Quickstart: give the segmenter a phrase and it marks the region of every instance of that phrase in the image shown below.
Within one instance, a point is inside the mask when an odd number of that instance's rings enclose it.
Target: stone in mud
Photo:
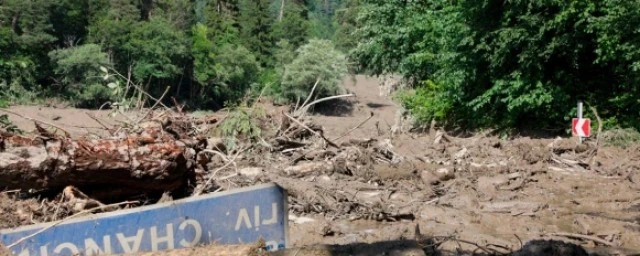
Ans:
[[[497,191],[497,187],[508,183],[509,182],[509,178],[503,175],[500,175],[492,177],[483,176],[478,178],[477,183],[477,188],[478,190],[486,195],[490,195],[495,193]]]
[[[237,172],[240,174],[247,177],[254,178],[262,174],[263,170],[262,168],[258,167],[249,167],[241,169]]]
[[[436,171],[436,175],[440,181],[447,181],[455,178],[455,174],[453,170],[446,168],[441,168]]]
[[[431,171],[427,170],[423,170],[420,175],[422,180],[425,184],[429,184],[429,185],[438,183],[439,181],[438,177]]]
[[[528,242],[518,251],[511,255],[518,256],[574,256],[586,256],[590,255],[585,251],[585,249],[578,245],[561,241],[553,240],[533,240]]]
[[[629,181],[637,185],[640,185],[640,172],[634,172],[630,174],[628,178]]]
[[[447,181],[455,178],[455,176],[454,171],[447,168],[441,168],[435,171],[425,170],[424,169],[421,173],[421,178],[425,184],[436,184],[443,181]]]

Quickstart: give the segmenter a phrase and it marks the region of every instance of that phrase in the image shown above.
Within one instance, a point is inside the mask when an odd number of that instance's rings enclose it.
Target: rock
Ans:
[[[468,151],[467,148],[463,148],[454,155],[454,159],[462,159],[466,156]]]
[[[628,180],[632,183],[631,186],[632,187],[636,189],[640,189],[640,172],[636,172],[638,171],[632,173],[627,177],[627,181]]]
[[[483,176],[478,178],[477,183],[477,189],[481,192],[487,195],[489,195],[493,194],[497,191],[497,187],[503,185],[508,184],[509,182],[509,177],[503,175],[499,175],[497,176],[491,177]]]
[[[422,180],[425,184],[429,184],[429,185],[438,183],[439,181],[438,177],[432,172],[428,170],[423,170],[420,175]]]
[[[453,170],[445,168],[441,168],[436,171],[436,175],[439,181],[447,181],[455,178],[455,174]]]
[[[420,173],[421,178],[425,184],[436,184],[440,182],[447,181],[455,178],[455,174],[454,171],[446,168],[441,168],[435,171],[425,170],[424,170]]]
[[[562,241],[554,240],[533,240],[528,242],[518,251],[513,253],[514,256],[528,256],[557,255],[585,256],[589,255],[584,248],[578,245]]]
[[[259,167],[249,167],[238,170],[238,173],[244,176],[251,177],[249,178],[254,178],[262,174],[263,172],[263,168]]]
[[[439,222],[444,220],[442,219],[447,219],[450,217],[446,209],[442,207],[438,206],[430,205],[426,205],[421,209],[420,214],[421,221],[434,221]]]
[[[587,151],[588,149],[589,151],[589,145],[587,144],[578,144],[575,148],[574,150],[576,154],[579,154]]]

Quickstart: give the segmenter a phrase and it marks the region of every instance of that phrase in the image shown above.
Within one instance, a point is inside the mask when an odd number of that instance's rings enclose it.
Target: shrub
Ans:
[[[335,49],[333,44],[327,40],[312,39],[308,44],[302,46],[296,51],[297,55],[293,61],[285,66],[282,84],[282,89],[283,97],[287,99],[291,102],[295,102],[299,99],[303,100],[307,97],[318,78],[321,79],[314,93],[315,97],[323,97],[336,95],[343,92],[342,81],[343,77],[347,74],[347,64],[345,55]]]
[[[240,105],[232,106],[229,114],[220,125],[219,132],[223,137],[227,148],[233,149],[237,147],[240,142],[249,142],[249,143],[257,141],[260,137],[262,133],[261,120],[265,118],[266,116],[264,109],[252,107],[248,107],[246,102],[242,102]]]
[[[109,60],[107,54],[102,51],[100,45],[94,44],[85,44],[85,45],[53,51],[48,54],[55,66],[54,72],[58,77],[58,81],[62,95],[76,105],[82,107],[93,107],[98,106],[108,100],[112,99],[112,90],[107,87],[104,82],[102,73],[100,68],[104,65],[109,65]]]

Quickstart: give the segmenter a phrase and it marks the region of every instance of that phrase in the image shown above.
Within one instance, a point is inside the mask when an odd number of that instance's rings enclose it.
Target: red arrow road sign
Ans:
[[[573,136],[586,137],[590,137],[591,130],[590,123],[590,119],[583,119],[573,118],[572,121],[572,132]]]

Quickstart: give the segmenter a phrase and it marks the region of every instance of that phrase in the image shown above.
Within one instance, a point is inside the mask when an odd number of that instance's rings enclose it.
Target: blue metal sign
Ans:
[[[39,224],[12,229],[0,230],[0,242],[6,245],[10,245],[28,236],[32,236],[10,248],[14,254],[21,256],[90,255],[98,255],[158,251],[190,247],[202,244],[232,244],[253,243],[262,237],[266,241],[268,251],[286,248],[288,237],[286,191],[275,184],[266,184],[231,191],[173,201],[159,204],[69,220],[54,226],[50,223]]]

